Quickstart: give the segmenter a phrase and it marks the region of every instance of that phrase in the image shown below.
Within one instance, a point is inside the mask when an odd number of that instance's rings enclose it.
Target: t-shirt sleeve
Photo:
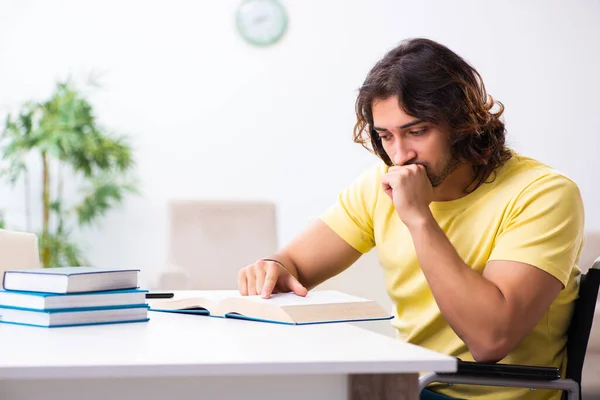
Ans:
[[[497,238],[489,260],[507,260],[527,263],[543,270],[557,278],[563,285],[567,284],[571,272],[578,259],[584,233],[584,208],[580,192],[576,184],[562,175],[552,174],[539,178],[522,191],[510,209],[508,217]]]
[[[371,250],[375,245],[373,222],[373,215],[377,200],[382,190],[380,183],[385,166],[375,165],[365,171],[347,187],[340,192],[335,202],[319,218],[351,246],[361,253],[365,253]]]

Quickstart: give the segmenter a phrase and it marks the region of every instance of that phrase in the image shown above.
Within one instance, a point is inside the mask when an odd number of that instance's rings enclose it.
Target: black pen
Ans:
[[[174,297],[174,293],[166,292],[150,292],[145,294],[146,299],[161,299],[170,298]]]

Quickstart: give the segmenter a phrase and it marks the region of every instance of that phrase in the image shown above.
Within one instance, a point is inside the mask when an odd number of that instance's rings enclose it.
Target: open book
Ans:
[[[284,293],[272,294],[269,299],[265,299],[260,296],[241,296],[237,290],[205,290],[203,291],[183,291],[175,292],[175,296],[171,299],[165,300],[154,300],[148,302],[151,311],[190,313],[206,315],[217,317],[237,318],[257,321],[299,325],[322,323],[358,321],[392,319],[390,313],[386,312],[374,301],[350,295],[336,291],[325,290],[321,291],[310,291],[305,298],[292,293]]]

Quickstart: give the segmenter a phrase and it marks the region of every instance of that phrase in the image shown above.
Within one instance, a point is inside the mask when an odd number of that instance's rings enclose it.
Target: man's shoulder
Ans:
[[[382,161],[376,161],[369,165],[364,169],[363,174],[369,175],[370,176],[374,178],[380,178],[388,171],[389,167]]]
[[[355,178],[355,182],[362,186],[368,186],[379,185],[383,176],[387,173],[389,167],[383,162],[379,161],[380,162],[375,162],[369,165],[361,171],[359,175]]]
[[[374,208],[378,201],[381,190],[381,181],[383,176],[387,171],[388,167],[382,162],[378,162],[367,165],[360,170],[357,174],[350,178],[348,182],[342,184],[343,186],[340,192],[338,201],[343,201],[345,207],[351,207],[358,204],[366,207],[371,210]]]
[[[578,186],[573,179],[564,173],[538,160],[515,153],[498,171],[498,187],[513,194],[513,197],[520,197],[529,198],[544,194],[553,193],[558,197],[563,196],[578,196],[580,195]]]
[[[544,187],[563,187],[571,189],[577,189],[577,185],[574,180],[564,173],[538,160],[515,153],[498,171],[498,178],[502,186],[520,190],[533,189]]]

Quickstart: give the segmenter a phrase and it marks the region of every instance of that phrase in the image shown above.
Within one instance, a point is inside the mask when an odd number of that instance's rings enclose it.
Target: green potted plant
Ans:
[[[134,166],[133,151],[127,137],[110,132],[99,123],[90,102],[83,91],[68,80],[58,83],[49,99],[39,102],[29,102],[22,104],[16,113],[6,115],[4,126],[0,134],[0,177],[14,189],[18,182],[23,182],[27,231],[38,231],[41,264],[45,267],[91,265],[72,236],[74,230],[94,224],[111,209],[122,204],[127,194],[139,192],[132,175]],[[31,214],[32,204],[41,207],[41,220],[32,228]],[[41,193],[31,193],[31,180],[37,178],[41,180]],[[64,196],[65,185],[77,185],[68,192],[78,189],[79,197]],[[41,165],[41,171],[38,176],[32,176],[30,163],[37,160]],[[0,227],[5,225],[4,220],[0,214]]]

